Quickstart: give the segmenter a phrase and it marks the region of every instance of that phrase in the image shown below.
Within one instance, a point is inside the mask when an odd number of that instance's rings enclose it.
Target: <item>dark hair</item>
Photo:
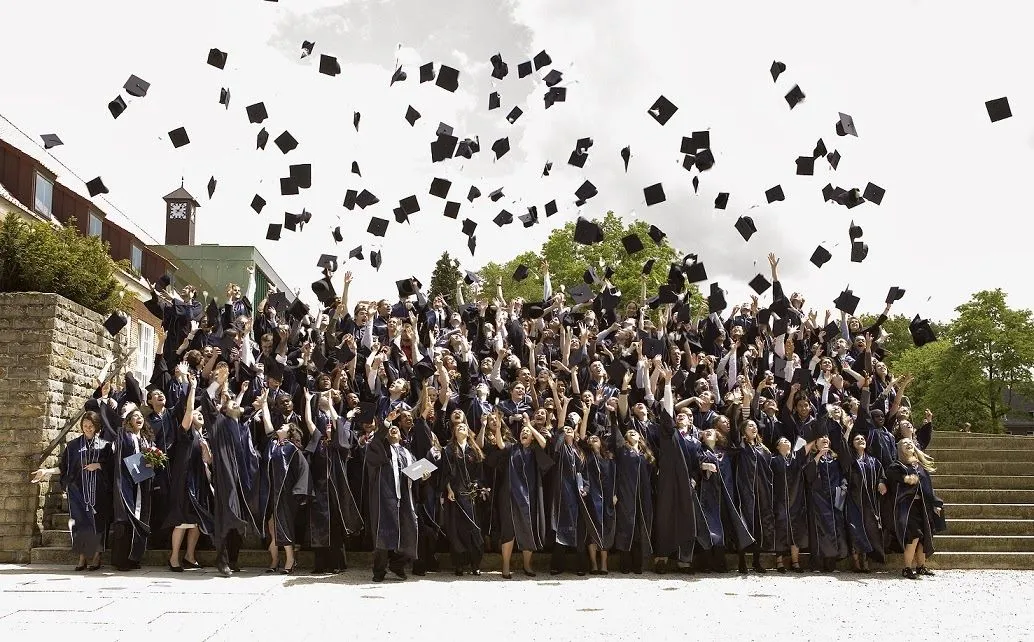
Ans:
[[[85,411],[80,421],[80,427],[82,421],[86,420],[93,424],[97,433],[98,433],[102,430],[103,426],[100,415],[94,411]]]

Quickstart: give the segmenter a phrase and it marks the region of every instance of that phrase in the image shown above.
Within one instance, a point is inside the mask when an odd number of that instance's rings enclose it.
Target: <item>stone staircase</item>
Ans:
[[[1034,437],[1025,437],[935,432],[928,453],[936,459],[936,471],[933,476],[935,491],[944,500],[949,532],[935,537],[936,554],[930,559],[930,567],[962,569],[1034,569]],[[74,565],[75,559],[71,553],[66,499],[58,492],[47,497],[41,543],[31,551],[31,563]],[[268,552],[246,544],[239,557],[242,568],[264,568],[268,563]],[[144,563],[150,566],[165,566],[169,551],[147,551]],[[349,552],[348,557],[350,565],[368,569],[371,564],[371,553]],[[312,568],[312,552],[303,551],[297,555],[300,568]],[[210,567],[214,562],[214,551],[198,551],[199,562]],[[486,570],[499,568],[499,555],[486,555],[483,566]],[[901,555],[892,555],[888,561],[889,569],[901,566]],[[536,556],[536,566],[547,564],[548,554]],[[443,566],[448,566],[448,555],[438,555]],[[735,557],[729,556],[730,568],[735,568]]]

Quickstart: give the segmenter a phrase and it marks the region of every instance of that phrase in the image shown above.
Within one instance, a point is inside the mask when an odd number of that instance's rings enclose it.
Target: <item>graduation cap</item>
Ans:
[[[654,225],[651,225],[648,231],[648,236],[653,240],[655,244],[660,245],[663,241],[666,235],[662,230]]]
[[[518,64],[518,77],[523,78],[531,74],[533,70],[532,63],[531,61],[526,61]]]
[[[180,127],[168,132],[169,139],[172,143],[174,148],[178,148],[186,145],[190,143],[189,137],[184,127]]]
[[[553,69],[548,72],[543,78],[543,80],[547,87],[552,87],[556,85],[562,81],[563,75],[559,70]]]
[[[104,184],[101,177],[97,177],[86,183],[86,184],[90,198],[95,197],[100,194],[107,194],[109,191]]]
[[[749,241],[752,235],[758,231],[751,217],[747,216],[740,216],[735,224],[736,229],[744,239],[745,241]]]
[[[207,185],[207,191],[210,200],[213,196],[217,185],[217,181],[213,175],[209,181]]]
[[[579,200],[586,201],[598,194],[598,190],[590,181],[585,180],[575,193]]]
[[[575,227],[574,234],[574,240],[578,243],[585,245],[591,245],[604,241],[604,234],[602,229],[597,223],[578,216]]]
[[[475,236],[469,236],[468,239],[467,246],[472,256],[474,256],[476,248],[477,241]]]
[[[364,188],[356,197],[355,202],[362,210],[379,202],[379,199],[373,194]]]
[[[513,222],[513,214],[504,209],[492,220],[497,226],[501,227],[505,225]]]
[[[647,206],[651,206],[665,201],[666,197],[661,183],[658,183],[644,188],[644,196]]]
[[[764,192],[768,203],[770,204],[777,201],[784,201],[785,199],[781,186],[782,185],[777,185]]]
[[[405,81],[408,77],[407,73],[403,70],[401,65],[397,67],[391,78],[389,85],[390,87],[396,82],[400,82]]]
[[[715,200],[714,207],[717,209],[724,210],[727,206],[729,198],[729,193],[723,192],[718,194]]]
[[[280,184],[281,194],[285,196],[288,195],[297,195],[299,192],[298,186],[292,178],[288,177],[280,178]]]
[[[805,95],[798,85],[794,85],[794,87],[785,95],[785,99],[791,110],[798,104],[805,99]]]
[[[446,65],[441,65],[437,76],[436,85],[450,92],[455,92],[458,87],[458,83],[459,71]]]
[[[353,211],[356,204],[357,196],[358,194],[356,190],[352,189],[348,189],[346,192],[343,203],[343,206],[349,210]]]
[[[361,118],[361,113],[357,111],[353,113],[353,126],[356,131],[360,130],[359,129],[359,125]]]
[[[840,160],[841,160],[841,156],[838,150],[834,150],[834,151],[827,154],[827,160],[833,170],[837,170]]]
[[[696,156],[694,162],[695,167],[701,172],[706,171],[713,167],[715,160],[713,154],[710,149],[703,149]]]
[[[814,174],[814,158],[810,156],[801,156],[796,159],[796,175],[807,175],[809,176]]]
[[[566,102],[566,88],[558,86],[553,86],[543,95],[546,110],[554,104],[558,102]]]
[[[342,235],[340,226],[337,226],[332,232],[332,236],[337,244],[344,240]]]
[[[834,301],[836,308],[850,315],[854,315],[860,300],[858,297],[854,295],[850,289],[845,289]]]
[[[593,297],[592,291],[589,285],[584,283],[581,283],[570,289],[568,292],[571,296],[574,302],[579,305],[588,303]]]
[[[834,319],[823,328],[823,330],[825,333],[825,338],[827,341],[831,340],[835,337],[841,336],[841,331],[838,323]]]
[[[694,283],[706,281],[707,277],[706,270],[704,264],[699,262],[695,262],[685,267],[683,273],[687,282],[691,284]]]
[[[850,209],[859,205],[865,202],[860,190],[857,187],[850,190],[840,190],[834,197],[834,201]]]
[[[545,204],[544,208],[547,217],[550,217],[558,212],[558,208],[555,199]]]
[[[508,137],[503,137],[494,142],[491,148],[496,156],[496,160],[500,159],[503,156],[510,150],[510,145]]]
[[[759,273],[749,282],[750,287],[759,295],[764,294],[771,286],[771,284],[766,277]]]
[[[433,178],[429,191],[430,194],[439,198],[446,199],[451,185],[451,181],[439,178]]]
[[[876,205],[880,205],[885,194],[885,190],[869,181],[862,195],[865,200],[872,202]]]
[[[515,106],[509,113],[506,117],[506,119],[511,125],[524,113],[519,107]]]
[[[858,135],[857,130],[852,117],[846,114],[838,112],[839,119],[835,126],[836,132],[839,136],[851,135],[857,137]]]
[[[656,261],[656,259],[652,258],[647,260],[643,266],[642,271],[642,275],[649,275],[652,271]]]
[[[303,59],[308,56],[311,55],[315,46],[315,42],[304,40],[301,46],[301,54],[300,59]]]
[[[778,77],[782,73],[786,70],[786,65],[782,62],[774,60],[770,68],[770,72],[772,76],[773,82],[777,81]]]
[[[685,289],[686,283],[685,278],[681,270],[681,266],[677,263],[672,263],[669,267],[669,271],[666,282],[670,286],[677,292],[681,292]]]
[[[322,253],[315,266],[334,272],[338,270],[338,258],[336,255]]]
[[[533,57],[534,66],[536,71],[542,68],[551,64],[552,62],[551,58],[545,50],[541,51]]]
[[[400,299],[413,295],[416,295],[417,291],[416,285],[412,282],[416,279],[410,278],[396,281],[396,286],[398,293]]]
[[[119,95],[108,104],[108,110],[116,120],[127,107],[125,100]]]
[[[274,140],[274,144],[278,147],[283,154],[286,154],[298,147],[298,143],[290,133],[286,130]]]
[[[488,110],[493,110],[499,108],[501,105],[500,93],[496,92],[491,92],[489,95],[489,99]]]
[[[393,209],[393,213],[395,217],[397,223],[409,223],[408,213],[400,206]]]
[[[40,136],[44,144],[44,148],[48,150],[54,147],[62,145],[63,143],[59,137],[55,134],[47,134]]]
[[[225,108],[228,109],[230,101],[231,96],[229,88],[221,88],[220,93],[219,104],[224,105]]]
[[[694,193],[697,193],[699,185],[699,177],[695,175],[692,179],[692,184],[694,189]]]
[[[928,320],[921,319],[920,315],[916,315],[910,323],[909,330],[911,336],[916,347],[921,347],[932,342],[937,341],[935,334]]]
[[[538,217],[537,208],[534,206],[529,206],[527,213],[518,217],[525,228],[529,228],[538,222]]]
[[[286,312],[288,305],[287,294],[283,292],[275,292],[277,293],[270,294],[267,300],[267,306],[270,307],[280,313]],[[267,375],[272,374],[267,370]]]
[[[459,202],[451,201],[447,201],[444,211],[444,215],[455,220],[458,216],[461,204]]]
[[[361,177],[361,171],[358,162],[353,160],[351,163],[350,173],[351,173]]]
[[[508,65],[503,61],[500,53],[496,53],[489,58],[493,68],[491,75],[494,78],[501,80],[505,78],[508,74]]]
[[[304,209],[300,214],[296,214],[285,212],[285,220],[284,227],[292,231],[301,230],[305,224],[311,220],[311,214]]]
[[[822,190],[824,201],[829,201],[833,199],[835,195],[836,191],[834,187],[828,183]]]
[[[708,304],[709,314],[715,313],[719,313],[727,307],[727,303],[723,291],[719,286],[717,282],[711,284],[710,293],[707,300]]]
[[[503,188],[498,188],[489,193],[489,197],[492,202],[496,202],[500,200],[504,196],[503,192]]]
[[[588,158],[588,153],[584,150],[576,148],[571,154],[568,161],[568,164],[579,168],[583,168]]]
[[[370,260],[371,262],[371,266],[378,270],[382,263],[382,254],[380,250],[376,250],[371,252]]]
[[[480,275],[476,272],[465,269],[464,282],[469,285],[480,284],[484,282]]]
[[[466,138],[458,142],[457,148],[454,155],[468,159],[472,158],[474,153],[480,151],[479,142],[475,139]]]
[[[309,307],[299,298],[295,298],[295,299],[287,310],[285,316],[288,318],[292,318],[302,320],[309,314]]]
[[[868,245],[860,241],[856,241],[852,243],[851,254],[851,262],[861,263],[866,258],[868,251]]]
[[[826,155],[827,151],[826,147],[823,140],[819,139],[817,142],[813,152],[813,158],[817,159],[818,158]]]
[[[862,237],[863,231],[861,227],[857,225],[852,221],[849,227],[849,236],[852,242]]]
[[[471,186],[468,192],[467,198],[469,202],[473,202],[477,198],[481,196],[480,190],[475,186]]]
[[[260,149],[264,150],[266,146],[268,141],[269,135],[268,131],[263,127],[258,134],[256,140],[256,149]]]
[[[832,255],[825,248],[820,245],[815,250],[809,260],[817,267],[820,268],[832,258]]]
[[[325,54],[321,54],[319,66],[319,73],[331,76],[335,76],[341,73],[341,67],[336,57]]]
[[[400,207],[409,215],[419,212],[420,208],[418,201],[415,195],[411,195],[400,200]]]
[[[267,230],[266,239],[276,241],[280,239],[282,228],[282,224],[269,224]]]
[[[118,311],[114,311],[104,322],[103,324],[105,328],[111,336],[117,335],[128,323],[127,317]]]
[[[634,233],[632,233],[620,239],[626,253],[629,255],[633,255],[643,250],[645,246],[638,235]]]
[[[125,91],[131,96],[139,98],[145,97],[148,91],[150,84],[135,75],[131,75],[124,85]]]
[[[367,232],[376,236],[383,237],[385,236],[389,221],[385,219],[373,216],[368,226]]]
[[[261,123],[269,116],[263,102],[259,102],[246,107],[246,111],[250,123],[255,124]]]
[[[528,277],[530,272],[528,267],[524,264],[520,264],[516,269],[513,274],[513,280],[517,282],[522,281]]]
[[[322,304],[327,305],[333,301],[337,296],[335,289],[329,277],[325,277],[316,281],[311,284],[311,288],[317,299]]]
[[[422,115],[411,106],[410,105],[407,109],[405,116],[405,120],[412,126],[416,124],[415,123]]]
[[[648,110],[649,115],[655,119],[662,126],[666,124],[679,108],[665,97],[662,94],[651,106]]]
[[[363,251],[363,246],[358,246],[350,251],[348,255],[350,259],[354,258],[360,260],[364,260]]]
[[[900,288],[896,286],[892,286],[889,290],[886,299],[886,304],[891,304],[897,301],[902,299],[906,292],[905,290]]]
[[[985,106],[992,123],[1011,117],[1012,113],[1007,97],[1002,97],[997,99],[986,101]]]
[[[435,76],[433,62],[427,62],[419,68],[419,80],[421,84],[433,80]]]
[[[292,181],[300,188],[304,188],[306,189],[311,187],[311,164],[306,163],[304,164],[289,165],[289,175]]]
[[[477,227],[477,223],[471,219],[468,218],[463,221],[462,227],[462,233],[468,237],[472,236]]]
[[[431,150],[432,162],[439,162],[453,157],[458,143],[458,138],[450,134],[440,133],[435,141],[431,143]]]
[[[212,48],[209,52],[206,63],[219,69],[224,69],[228,56],[228,54],[216,48]]]

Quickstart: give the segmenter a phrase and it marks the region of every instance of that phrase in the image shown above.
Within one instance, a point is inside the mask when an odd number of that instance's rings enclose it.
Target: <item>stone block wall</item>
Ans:
[[[114,340],[103,327],[104,317],[59,295],[40,293],[0,293],[0,562],[28,562],[31,548],[39,539],[46,508],[57,513],[61,490],[56,477],[48,484],[30,484],[31,473],[38,467],[43,450],[56,437],[69,418],[76,415],[93,392],[95,378],[108,359],[124,351],[128,343],[128,334],[124,329]],[[57,455],[53,453],[42,465],[57,466]],[[76,427],[67,436],[73,438],[79,435]]]

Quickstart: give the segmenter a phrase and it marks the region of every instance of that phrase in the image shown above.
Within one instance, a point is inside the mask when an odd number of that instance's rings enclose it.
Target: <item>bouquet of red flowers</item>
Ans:
[[[168,457],[162,450],[155,446],[151,446],[143,451],[142,455],[145,462],[151,467],[155,469],[162,469],[166,467],[168,463]]]

